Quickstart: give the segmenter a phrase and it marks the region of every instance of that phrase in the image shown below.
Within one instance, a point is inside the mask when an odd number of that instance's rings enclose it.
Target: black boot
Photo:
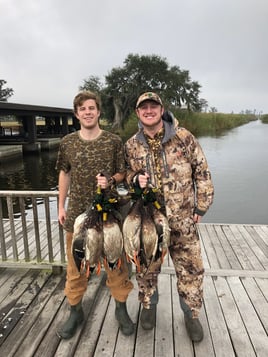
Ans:
[[[147,309],[143,308],[141,314],[140,321],[141,319],[141,324],[142,328],[146,330],[150,330],[154,328],[156,325],[156,306],[159,300],[158,290],[157,286],[153,294],[150,299],[150,309]]]
[[[115,316],[119,324],[120,329],[124,335],[128,336],[134,333],[134,325],[128,314],[126,304],[126,302],[120,302],[116,300],[115,301],[116,307],[115,312]]]
[[[74,336],[78,326],[81,324],[84,319],[84,315],[82,307],[82,302],[80,301],[77,305],[71,306],[71,309],[70,314],[68,319],[63,326],[61,330],[57,332],[58,336],[64,339],[69,339]]]
[[[185,314],[184,317],[186,328],[189,336],[192,341],[196,342],[200,342],[203,338],[203,329],[201,324],[198,318],[193,318],[191,317],[187,314]]]
[[[156,304],[151,304],[150,307],[150,309],[143,308],[142,310],[140,319],[142,328],[145,330],[149,330],[153,329],[156,325]]]
[[[185,303],[184,299],[180,296],[179,298],[181,307],[184,313],[184,318],[186,329],[191,340],[195,342],[200,342],[203,338],[203,329],[201,324],[198,318],[193,318],[192,316],[192,312],[189,306]]]

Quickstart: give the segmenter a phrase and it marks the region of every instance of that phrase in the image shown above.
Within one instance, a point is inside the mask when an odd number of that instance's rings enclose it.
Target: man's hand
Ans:
[[[149,174],[145,173],[146,174],[138,174],[138,175],[137,179],[140,187],[143,188],[147,187],[148,181],[150,177]]]
[[[66,219],[66,212],[64,208],[59,209],[61,208],[59,208],[58,213],[58,220],[61,225],[63,225]]]
[[[193,217],[193,221],[196,223],[200,223],[202,218],[203,217],[195,213]]]
[[[97,182],[97,186],[100,186],[102,190],[103,189],[106,189],[109,185],[107,177],[101,174],[99,174],[96,176]]]

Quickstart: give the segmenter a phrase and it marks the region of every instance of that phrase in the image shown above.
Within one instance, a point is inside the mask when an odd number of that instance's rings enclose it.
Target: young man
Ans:
[[[58,219],[66,231],[67,267],[67,275],[65,289],[65,294],[71,307],[70,316],[57,335],[65,339],[69,339],[74,335],[78,326],[82,323],[84,316],[82,305],[82,298],[88,286],[88,281],[86,275],[79,272],[75,263],[71,250],[73,235],[73,227],[75,219],[89,207],[92,202],[98,185],[104,190],[112,184],[120,183],[125,178],[125,167],[122,141],[118,136],[101,129],[99,125],[99,119],[101,111],[99,97],[93,93],[85,91],[77,94],[73,103],[75,115],[80,122],[81,130],[67,135],[61,140],[56,168],[59,172],[59,200]],[[116,303],[115,315],[119,323],[122,334],[129,335],[134,332],[134,325],[127,313],[126,302],[129,293],[134,286],[128,278],[128,269],[125,261],[121,267],[111,270],[106,267],[107,277],[106,283]],[[104,170],[108,177],[100,175]],[[68,209],[65,208],[68,193]]]
[[[184,312],[186,328],[190,337],[193,341],[201,341],[203,337],[203,330],[198,317],[202,302],[203,291],[202,287],[204,270],[201,255],[200,244],[196,225],[212,203],[214,191],[206,159],[202,150],[195,137],[187,130],[178,126],[178,121],[170,114],[165,113],[161,98],[156,93],[146,92],[139,97],[136,106],[136,113],[139,120],[139,131],[131,138],[127,142],[125,146],[125,155],[128,168],[127,175],[127,180],[130,185],[137,185],[144,189],[149,182],[159,190],[158,200],[161,204],[161,210],[166,215],[171,231],[171,244],[168,249],[175,267],[177,278],[177,286],[181,307]],[[141,270],[136,276],[139,287],[139,298],[143,306],[141,317],[141,323],[144,329],[152,329],[155,325],[156,305],[158,301],[157,282],[161,267],[161,258],[158,258],[149,269],[142,265]]]

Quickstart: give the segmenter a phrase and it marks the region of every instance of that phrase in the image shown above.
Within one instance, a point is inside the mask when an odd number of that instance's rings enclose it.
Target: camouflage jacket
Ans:
[[[189,131],[182,127],[176,126],[176,119],[173,118],[173,122],[163,121],[164,127],[164,134],[161,147],[158,154],[159,156],[158,161],[160,164],[162,186],[160,190],[163,194],[162,201],[165,207],[167,217],[171,228],[175,229],[180,221],[188,218],[192,219],[194,213],[204,215],[213,201],[214,189],[206,158],[197,140]],[[156,166],[154,157],[141,127],[139,131],[126,142],[125,147],[125,157],[127,165],[127,180],[128,184],[132,185],[132,180],[138,171],[144,170],[149,174],[152,185],[156,186],[157,179],[155,170]]]

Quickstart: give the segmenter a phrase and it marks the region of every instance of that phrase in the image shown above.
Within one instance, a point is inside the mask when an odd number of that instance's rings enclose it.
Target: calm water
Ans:
[[[215,188],[215,197],[213,205],[203,219],[203,222],[222,223],[239,223],[268,224],[268,129],[268,125],[263,124],[258,120],[232,130],[220,137],[202,137],[198,139],[207,157],[212,175]],[[54,169],[57,155],[56,151],[48,153],[43,153],[39,155],[31,155],[4,165],[0,165],[0,190],[55,190],[57,186],[57,175]]]
[[[226,135],[218,138],[204,137],[198,139],[206,154],[212,174],[215,188],[215,197],[214,204],[203,219],[204,222],[221,223],[245,223],[268,224],[268,136],[268,124],[263,124],[259,121],[255,121],[250,123],[229,131]]]

